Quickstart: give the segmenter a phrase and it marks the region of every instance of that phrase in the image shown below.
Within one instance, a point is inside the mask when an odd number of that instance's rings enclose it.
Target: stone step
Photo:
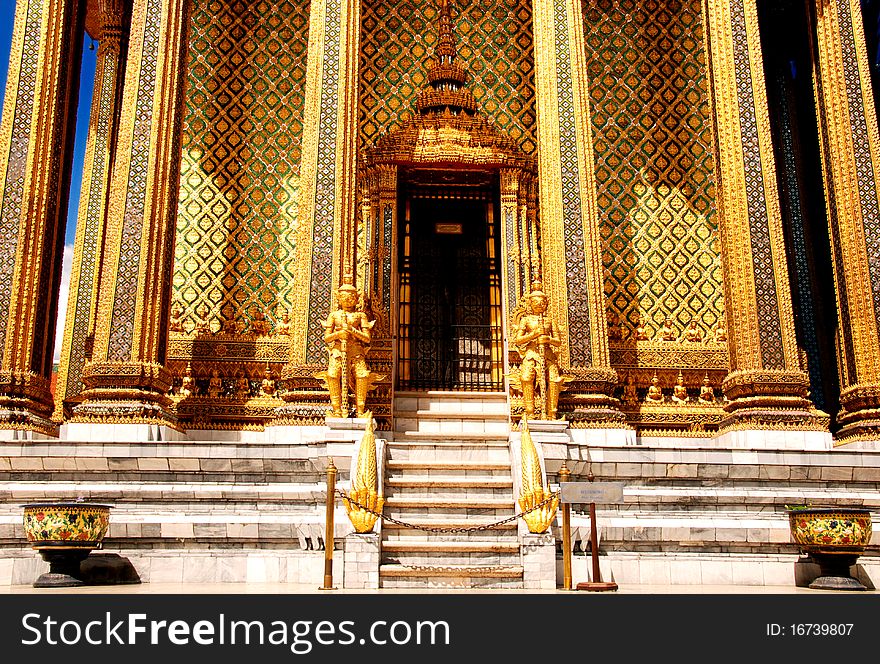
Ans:
[[[431,553],[515,553],[519,556],[519,543],[514,541],[507,542],[494,540],[470,540],[461,542],[396,540],[382,543],[383,554],[397,554],[406,552]]]
[[[401,490],[406,488],[415,489],[429,488],[434,489],[450,489],[459,488],[463,489],[476,488],[497,489],[512,488],[513,484],[512,480],[507,478],[494,476],[474,478],[465,478],[458,476],[453,477],[409,478],[391,477],[385,481],[385,486]]]
[[[418,509],[489,509],[496,510],[513,509],[513,500],[505,498],[498,499],[482,498],[452,498],[436,499],[419,497],[395,496],[386,499],[385,506],[387,510]]]
[[[398,535],[402,533],[418,533],[428,537],[459,535],[469,535],[476,532],[481,535],[492,534],[504,534],[517,533],[517,523],[513,521],[487,529],[460,533],[450,532],[446,529],[469,529],[494,523],[498,520],[484,515],[477,515],[469,518],[440,518],[436,517],[430,518],[423,517],[406,519],[407,526],[402,525],[387,521],[383,521],[383,536],[388,536],[391,531],[398,531]],[[443,528],[444,532],[436,533],[423,530],[419,528]]]
[[[301,483],[236,484],[209,482],[111,482],[85,481],[79,482],[8,482],[0,484],[0,502],[45,502],[83,498],[91,501],[136,504],[154,501],[165,503],[209,503],[213,509],[223,509],[227,504],[256,503],[278,507],[279,503],[289,508],[292,503],[319,503],[325,500],[325,485],[321,483]]]
[[[508,442],[508,435],[506,431],[502,433],[452,433],[444,434],[436,432],[416,431],[402,431],[396,433],[394,440],[389,442],[389,445],[422,441],[430,443],[452,443],[463,445],[480,443],[488,445],[494,443],[507,446]]]
[[[403,550],[392,554],[383,554],[381,565],[400,565],[406,567],[419,567],[428,566],[432,567],[469,566],[516,566],[521,564],[520,551],[488,552],[484,551],[470,552],[440,551],[407,551]]]
[[[388,456],[390,460],[395,461],[407,460],[414,461],[426,466],[438,462],[450,464],[466,462],[484,462],[507,463],[509,469],[510,459],[510,452],[506,445],[489,446],[481,445],[466,447],[454,445],[446,447],[429,444],[412,445],[388,447]]]
[[[450,412],[431,410],[416,410],[412,411],[404,410],[396,410],[394,414],[395,418],[414,419],[423,419],[433,421],[475,421],[498,422],[509,423],[510,419],[509,413],[477,412]]]
[[[424,592],[432,589],[455,590],[520,590],[524,587],[522,577],[506,578],[445,577],[380,577],[379,588],[388,589],[404,589]]]
[[[521,579],[523,570],[522,565],[460,565],[438,566],[421,566],[429,569],[424,569],[419,566],[412,566],[392,564],[380,564],[380,578],[396,577],[401,578],[431,578],[435,577],[476,579],[481,578],[504,578]]]
[[[403,473],[416,475],[433,474],[439,474],[439,471],[448,471],[453,470],[460,474],[468,476],[477,473],[502,473],[509,477],[511,467],[509,461],[472,461],[468,460],[460,461],[414,461],[398,459],[391,459],[386,462],[385,469],[390,474]]]
[[[512,488],[456,488],[430,487],[418,488],[408,487],[402,488],[386,486],[385,493],[386,499],[407,498],[430,500],[442,500],[458,498],[480,501],[487,499],[505,499],[513,503]]]
[[[394,412],[413,412],[424,411],[454,413],[485,413],[505,416],[509,414],[509,406],[506,393],[502,392],[454,392],[431,391],[427,392],[396,392],[394,402]]]
[[[507,437],[510,430],[509,423],[505,420],[486,420],[482,416],[472,419],[462,419],[461,414],[447,414],[443,420],[420,417],[395,416],[395,438],[412,433],[419,433],[432,434],[436,437],[441,436],[453,437],[462,434],[476,434]]]

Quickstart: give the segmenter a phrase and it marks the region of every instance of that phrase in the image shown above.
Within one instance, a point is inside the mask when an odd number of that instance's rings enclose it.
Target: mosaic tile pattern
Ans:
[[[43,16],[43,0],[32,0],[28,6],[24,39],[24,52],[20,64],[20,74],[18,82],[18,94],[15,107],[9,156],[0,219],[0,363],[2,363],[6,332],[6,324],[11,297],[12,281],[24,193],[24,182],[27,156],[30,145],[30,131],[34,106],[39,55],[40,29]],[[11,103],[7,97],[6,103]]]
[[[162,0],[148,0],[146,24],[135,116],[130,165],[128,176],[128,189],[122,228],[117,282],[112,314],[108,355],[108,361],[126,361],[130,359],[132,350],[141,244],[143,231],[149,160],[151,149],[151,136],[159,43],[159,36],[162,18]]]
[[[633,329],[638,317],[656,331],[669,315],[681,330],[694,318],[707,334],[724,314],[724,293],[715,205],[712,122],[700,0],[669,1],[649,0],[583,0],[585,42],[587,51],[601,233],[608,309],[617,313],[624,326]]]
[[[177,235],[173,280],[174,298],[184,304],[184,326],[194,326],[202,303],[208,307],[212,319],[251,319],[252,308],[259,308],[271,322],[292,306],[291,294],[294,277],[294,235],[298,222],[298,195],[310,0],[281,0],[249,2],[238,0],[212,0],[192,5]]]
[[[751,76],[743,0],[731,2],[731,22],[733,34],[736,83],[739,97],[740,121],[745,169],[745,181],[751,240],[762,361],[764,369],[786,369],[785,365],[780,316],[777,300],[775,276],[764,192],[764,182]]]
[[[877,203],[875,174],[871,157],[867,121],[864,111],[861,82],[858,66],[853,28],[853,19],[849,0],[837,0],[841,29],[841,45],[843,64],[846,75],[846,85],[853,139],[854,154],[858,176],[860,198],[872,291],[876,317],[880,321],[880,214]],[[866,88],[870,91],[870,80],[865,82]]]
[[[327,0],[324,30],[325,36],[319,125],[316,129],[318,136],[318,151],[312,244],[311,285],[306,352],[306,362],[311,363],[321,363],[326,357],[322,324],[331,309],[331,294],[333,267],[333,241],[336,174],[336,156],[337,110],[338,101],[337,88],[340,72],[340,55],[339,50],[341,31],[341,0]]]
[[[577,158],[577,139],[574,109],[574,97],[566,6],[566,0],[554,0],[555,52],[557,79],[562,196],[568,308],[568,323],[570,363],[574,366],[590,366],[592,359],[589,316],[589,295],[584,252],[584,234],[580,192],[580,177]]]
[[[531,7],[531,0],[512,0],[502,3],[491,0],[472,0],[468,2],[456,2],[452,7],[459,61],[467,66],[471,76],[468,86],[473,93],[481,112],[494,120],[496,126],[517,141],[524,152],[532,155],[537,147]],[[401,118],[410,114],[419,90],[426,84],[426,65],[437,40],[438,10],[435,3],[412,0],[364,0],[362,11],[359,124],[361,149],[371,145],[380,134],[393,128]]]

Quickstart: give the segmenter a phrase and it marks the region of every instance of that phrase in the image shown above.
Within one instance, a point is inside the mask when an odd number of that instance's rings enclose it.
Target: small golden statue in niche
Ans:
[[[683,374],[681,369],[678,374],[677,380],[673,390],[672,401],[676,403],[682,403],[686,402],[688,397],[686,388],[684,384]]]
[[[727,340],[727,334],[723,319],[722,321],[721,319],[716,325],[713,331],[713,340],[717,343],[725,343]]]
[[[619,317],[615,311],[609,311],[607,324],[608,336],[608,340],[620,340],[622,336]]]
[[[182,381],[179,393],[182,398],[187,398],[193,395],[195,391],[195,382],[192,373],[192,368],[191,363],[187,363],[186,369],[182,379]]]
[[[703,332],[697,325],[697,320],[691,320],[683,334],[683,340],[688,343],[703,343]]]
[[[229,335],[235,335],[238,329],[237,324],[234,318],[228,318],[224,320],[222,330],[223,333]]]
[[[661,388],[659,386],[659,379],[655,370],[649,389],[646,396],[647,401],[656,403],[663,401],[663,396]]]
[[[264,396],[273,396],[276,391],[276,382],[268,362],[267,361],[264,377],[261,383],[261,391]]]
[[[184,332],[182,317],[183,310],[179,302],[175,301],[172,305],[170,310],[169,331],[181,333]]]
[[[290,332],[290,320],[289,313],[285,310],[281,315],[280,320],[276,324],[274,332],[276,336],[289,336]]]
[[[708,373],[706,373],[702,382],[699,399],[704,402],[710,403],[715,401],[715,395],[708,376]]]
[[[623,388],[622,400],[624,404],[633,404],[637,403],[637,392],[634,379],[631,373],[626,376]]]
[[[648,340],[648,335],[642,321],[641,316],[637,314],[636,317],[636,326],[634,332],[634,336],[637,341],[643,341]]]
[[[253,336],[267,336],[270,331],[268,322],[267,322],[263,313],[258,307],[254,306],[252,310],[253,311],[250,329]]]
[[[217,369],[211,371],[211,377],[208,384],[208,396],[214,399],[219,398],[223,390],[222,380]]]
[[[349,413],[349,389],[354,391],[356,417],[364,417],[366,412],[365,405],[367,392],[383,377],[369,370],[366,357],[371,341],[371,334],[374,323],[370,321],[358,303],[358,292],[348,279],[337,290],[337,310],[330,313],[323,325],[325,330],[324,337],[329,357],[327,370],[315,376],[324,379],[330,394],[331,406],[328,417],[347,417]]]
[[[526,419],[535,419],[536,402],[536,393],[540,393],[539,412],[539,419],[556,420],[559,396],[564,387],[566,379],[559,370],[557,350],[561,345],[559,330],[555,322],[545,315],[548,304],[548,298],[542,289],[542,283],[537,281],[532,284],[532,289],[525,299],[529,310],[520,317],[515,335],[510,341],[516,346],[522,360],[519,373]]]
[[[673,342],[678,339],[678,335],[677,331],[673,325],[671,317],[667,316],[664,320],[663,325],[659,331],[660,340],[664,342]]]
[[[203,302],[197,310],[198,320],[196,324],[195,331],[196,335],[201,336],[206,336],[211,334],[210,326],[207,318],[209,311],[208,307]]]
[[[235,381],[234,392],[234,398],[242,400],[248,399],[250,395],[250,382],[242,369]]]

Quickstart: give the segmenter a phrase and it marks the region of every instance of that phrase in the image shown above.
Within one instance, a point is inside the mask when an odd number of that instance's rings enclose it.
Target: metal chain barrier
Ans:
[[[385,521],[407,528],[433,533],[466,533],[490,530],[514,521],[549,504],[560,494],[557,490],[546,499],[529,509],[494,523],[471,527],[429,527],[421,526],[395,519],[375,511],[351,498],[343,490],[336,490],[337,495],[357,507]]]

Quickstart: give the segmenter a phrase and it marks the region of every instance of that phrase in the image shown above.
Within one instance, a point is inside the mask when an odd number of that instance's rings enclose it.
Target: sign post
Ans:
[[[564,589],[571,589],[570,531],[570,523],[566,517],[569,513],[571,503],[589,503],[589,510],[591,526],[592,581],[577,584],[576,589],[588,591],[613,591],[618,589],[616,582],[602,582],[598,554],[598,539],[596,521],[596,503],[614,504],[623,502],[623,482],[595,482],[592,473],[587,475],[588,482],[568,482],[564,480],[571,474],[564,466],[565,473],[560,470],[560,501],[563,506],[563,521],[565,558],[567,572],[564,582]]]

